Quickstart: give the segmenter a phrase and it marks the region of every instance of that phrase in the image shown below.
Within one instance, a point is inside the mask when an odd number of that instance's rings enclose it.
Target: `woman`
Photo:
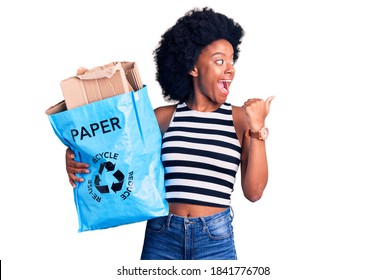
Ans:
[[[241,183],[244,195],[249,200],[254,202],[260,199],[268,181],[268,168],[265,145],[268,132],[265,123],[273,97],[269,97],[266,101],[256,98],[247,100],[242,107],[233,106],[226,102],[235,73],[234,64],[239,55],[239,48],[244,32],[240,25],[224,15],[207,8],[190,10],[164,33],[154,53],[157,70],[156,78],[160,84],[164,98],[178,103],[161,107],[154,110],[163,137],[162,150],[162,161],[165,168],[166,198],[169,204],[170,215],[147,221],[146,231],[142,254],[142,259],[237,259],[232,228],[231,195],[238,166],[241,165]],[[87,171],[88,164],[73,161],[74,156],[71,150],[66,151],[66,165],[70,183],[75,186],[74,182],[83,180],[75,175]]]

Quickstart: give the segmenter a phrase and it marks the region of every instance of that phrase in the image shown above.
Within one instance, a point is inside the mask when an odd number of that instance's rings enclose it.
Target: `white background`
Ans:
[[[380,1],[298,1],[189,1],[97,1],[18,1],[2,1],[0,8],[1,48],[0,54],[1,136],[0,256],[4,279],[122,279],[115,272],[119,268],[170,266],[210,269],[211,265],[269,266],[272,274],[264,279],[384,279],[385,243],[384,217],[385,157],[384,143],[385,43],[385,10]],[[144,222],[101,231],[78,233],[76,212],[71,189],[66,176],[64,158],[65,147],[55,135],[44,112],[50,106],[62,100],[60,81],[74,74],[79,66],[92,67],[115,61],[137,61],[143,82],[147,84],[153,108],[165,104],[156,81],[152,54],[162,34],[183,14],[195,6],[209,6],[235,19],[246,30],[237,67],[237,73],[228,101],[239,106],[248,98],[275,95],[267,121],[271,134],[267,144],[270,172],[269,183],[262,199],[255,203],[248,202],[242,195],[238,175],[233,198],[235,236],[239,260],[235,262],[139,262],[144,232]],[[227,276],[231,279],[253,279],[249,277]],[[201,279],[211,279],[209,274]]]

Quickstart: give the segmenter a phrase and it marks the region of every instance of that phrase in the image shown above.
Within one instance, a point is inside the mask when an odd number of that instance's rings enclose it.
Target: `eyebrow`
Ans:
[[[216,55],[227,55],[225,53],[221,52],[218,52],[214,53],[211,55],[212,57]],[[234,53],[232,53],[231,55],[233,58],[234,54]]]

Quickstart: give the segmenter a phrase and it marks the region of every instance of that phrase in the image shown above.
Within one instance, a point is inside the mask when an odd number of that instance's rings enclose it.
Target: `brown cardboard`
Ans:
[[[45,113],[48,115],[54,114],[68,110],[67,109],[67,108],[64,100],[63,100],[58,103],[48,108]]]
[[[138,68],[136,62],[113,62],[106,65],[96,67],[89,70],[82,68],[77,75],[61,81],[61,86],[64,100],[46,110],[46,114],[52,114],[60,112],[97,101],[106,98],[134,90],[137,91],[143,87]]]
[[[123,69],[124,67],[126,77],[128,81],[135,91],[136,91],[142,88],[143,86],[137,65],[135,62],[121,62]]]

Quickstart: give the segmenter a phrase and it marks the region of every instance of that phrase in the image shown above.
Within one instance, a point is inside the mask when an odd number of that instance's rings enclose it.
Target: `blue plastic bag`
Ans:
[[[78,216],[79,232],[113,227],[143,221],[168,214],[168,205],[165,199],[164,176],[164,171],[161,161],[161,134],[147,92],[147,88],[145,85],[142,89],[122,94],[48,116],[55,133],[65,145],[75,151],[75,160],[90,163],[90,173],[76,175],[84,178],[84,182],[78,183],[74,191],[74,198]]]

